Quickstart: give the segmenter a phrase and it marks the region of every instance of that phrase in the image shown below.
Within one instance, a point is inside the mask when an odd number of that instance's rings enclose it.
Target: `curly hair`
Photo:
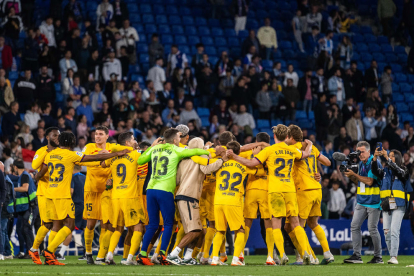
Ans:
[[[59,144],[61,147],[74,148],[76,145],[76,139],[75,135],[71,132],[67,131],[63,131],[59,136],[58,141],[59,139]]]

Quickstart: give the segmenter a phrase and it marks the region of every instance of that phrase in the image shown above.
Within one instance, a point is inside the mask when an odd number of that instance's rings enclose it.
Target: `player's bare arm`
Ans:
[[[40,171],[36,174],[35,179],[36,183],[37,182],[46,174],[48,170],[48,166],[45,164],[44,163]]]
[[[307,144],[306,148],[302,152],[302,159],[304,159],[310,156],[311,155],[312,145],[313,143],[309,140],[306,139],[305,142]]]
[[[242,146],[240,149],[240,151],[243,152],[251,150],[255,149],[253,148],[261,147],[262,149],[267,147],[271,145],[270,144],[263,142],[254,142],[256,143],[252,143]]]
[[[327,157],[322,154],[320,154],[318,158],[318,160],[322,165],[330,167],[328,166],[331,166],[331,162]]]
[[[248,168],[253,168],[259,165],[260,165],[260,161],[255,158],[250,160],[248,159],[243,158],[235,154],[234,154],[232,150],[227,150],[226,155],[230,158],[240,163],[245,166],[250,167]]]
[[[122,156],[130,152],[130,150],[126,149],[123,150],[118,152],[110,153],[106,153],[94,155],[85,155],[82,160],[82,162],[101,161],[102,161],[118,156]]]

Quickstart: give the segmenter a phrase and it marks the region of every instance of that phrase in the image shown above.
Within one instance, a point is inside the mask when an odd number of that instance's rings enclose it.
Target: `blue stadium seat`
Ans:
[[[222,29],[217,27],[213,27],[211,30],[211,35],[215,37],[218,36],[223,36],[224,34]]]
[[[19,76],[17,71],[10,71],[9,74],[9,79],[12,80],[16,80]]]
[[[399,102],[401,103],[396,103],[396,108],[398,111],[399,112],[409,112],[409,107],[406,103],[402,102],[403,103]]]
[[[138,43],[137,46],[137,53],[141,54],[142,53],[148,53],[148,45],[145,43]]]
[[[148,63],[149,61],[149,55],[147,54],[140,54],[139,61],[141,63]]]
[[[260,129],[266,128],[270,128],[269,120],[266,120],[261,119],[257,120],[257,122],[256,127]]]
[[[377,41],[376,35],[375,37],[373,34],[365,34],[364,37],[365,42],[368,43],[376,43]]]
[[[268,12],[267,14],[266,10],[260,9],[261,10],[257,10],[256,13],[256,18],[264,18],[268,17]]]
[[[381,47],[376,43],[370,43],[368,44],[369,52],[373,53],[377,52],[381,52]]]
[[[155,24],[147,24],[145,27],[145,32],[150,34],[157,33],[157,28]]]
[[[168,5],[165,7],[165,11],[166,10],[168,14],[173,15],[178,15],[178,10],[176,6],[177,5]]]
[[[379,44],[388,44],[389,42],[388,37],[384,36],[378,36],[377,41]]]
[[[181,35],[177,35],[176,37],[175,35],[175,44],[181,45],[185,45],[187,44],[187,40],[186,36]]]
[[[283,124],[283,121],[279,119],[273,119],[275,120],[271,120],[271,124],[272,128],[273,126],[277,126],[279,124]]]
[[[208,25],[211,27],[220,27],[220,21],[217,19],[209,19],[208,21]]]
[[[392,84],[392,90],[395,94],[395,92],[399,92],[400,90],[400,89],[399,85],[394,82]]]
[[[159,24],[167,24],[168,22],[167,17],[164,15],[156,15],[156,23]]]
[[[213,40],[212,38],[208,36],[203,36],[205,37],[201,37],[201,40],[203,44],[207,46],[207,45],[209,46],[214,45]]]
[[[188,44],[193,46],[201,42],[200,41],[200,40],[198,36],[188,36],[188,40],[187,38]]]
[[[195,27],[191,26],[187,26],[186,25],[185,30],[186,35],[190,36],[191,35],[198,35],[198,33]]]
[[[313,121],[315,119],[314,114],[313,110],[312,112],[311,110],[308,115],[308,119]]]
[[[214,65],[218,62],[219,58],[215,56],[210,56],[209,58],[209,62],[213,65]]]
[[[296,118],[297,120],[302,119],[307,119],[307,115],[306,111],[298,110],[296,112]]]
[[[170,34],[171,32],[169,25],[165,25],[165,24],[163,25],[159,25],[158,29],[158,33],[162,35],[163,34]]]
[[[392,46],[388,44],[383,45],[385,44],[381,45],[382,52],[385,53],[389,53],[393,52]]]
[[[362,52],[368,52],[368,46],[364,43],[356,43],[355,48],[357,51],[361,53]]]
[[[363,36],[359,34],[354,34],[356,35],[352,36],[352,42],[355,43],[359,43],[364,42],[364,36]]]
[[[404,46],[395,46],[395,53],[400,54],[406,54],[406,51]]]
[[[413,89],[411,85],[407,83],[404,82],[399,84],[400,88],[400,91],[403,93],[408,93],[413,91]]]
[[[208,127],[210,126],[209,117],[200,117],[202,125],[202,127]]]
[[[151,5],[145,4],[141,4],[139,9],[141,13],[147,14],[151,14],[152,12],[152,10]]]
[[[169,15],[169,21],[168,19],[169,24],[174,25],[179,25],[183,24],[181,22],[181,18],[179,16],[175,15],[171,15],[170,17]]]
[[[361,26],[360,28],[360,32],[364,34],[372,34],[372,30],[370,26]]]
[[[402,82],[407,82],[407,76],[404,74],[400,73],[396,73],[394,75],[395,77],[395,81],[399,83]]]
[[[200,117],[206,117],[210,116],[210,110],[208,108],[204,108],[200,107],[198,109],[197,107],[197,112]]]
[[[367,62],[371,62],[373,58],[373,56],[367,53],[363,53],[365,54],[361,55],[361,60]]]
[[[376,52],[372,54],[373,59],[374,59],[378,62],[384,62],[385,60],[385,58],[383,54],[381,53]],[[377,44],[376,46],[378,46]]]
[[[187,26],[191,26],[194,25],[194,20],[192,16],[183,16],[182,19],[182,24],[187,27]]]
[[[398,60],[401,64],[407,64],[408,60],[408,56],[405,52],[404,54],[397,54]]]
[[[255,20],[251,19],[247,19],[246,28],[247,29],[258,29],[259,27],[259,23]]]
[[[287,49],[292,49],[292,43],[289,41],[281,41],[278,46],[280,46],[278,47],[282,50]]]
[[[384,69],[385,66],[387,66],[387,64],[383,62],[378,62],[378,69],[380,73],[382,73]],[[368,62],[368,64],[364,67],[369,68],[370,66],[370,62]]]
[[[139,10],[137,4],[133,3],[129,4],[127,4],[128,12],[129,10],[130,15],[133,14],[137,14]]]
[[[198,8],[192,8],[192,15],[196,18],[198,18],[204,16],[203,13],[204,13],[204,9]]]
[[[240,47],[240,44],[238,38],[234,37],[229,37],[228,41],[228,45],[231,47]]]
[[[350,27],[349,32],[359,34],[360,32],[360,27],[358,25],[352,24]]]
[[[152,14],[144,14],[142,17],[142,22],[145,24],[149,24],[154,23],[154,18]]]
[[[384,56],[386,56],[386,61],[389,63],[394,63],[398,61],[398,57],[393,53],[388,53]]]
[[[217,55],[216,48],[211,46],[206,46],[205,49],[205,53],[210,56],[215,56]]]
[[[226,29],[225,29],[224,33],[226,37],[237,37],[237,35],[234,29],[228,29],[230,28]]]
[[[61,83],[59,82],[57,83],[55,83],[54,86],[57,93],[60,93],[61,91]],[[10,76],[11,71],[9,74]]]
[[[414,103],[414,94],[412,93],[408,93],[406,94],[405,95],[405,101],[408,103]],[[414,110],[410,108],[411,111],[414,112]]]
[[[171,44],[173,43],[173,39],[172,36],[167,34],[168,35],[162,35],[161,38],[161,43],[164,44]]]
[[[396,63],[392,63],[391,65],[393,73],[403,72],[402,71],[402,67],[401,65]]]
[[[261,64],[262,64],[263,67],[268,68],[270,67],[271,69],[273,66],[273,61],[269,60],[262,60]]]
[[[153,9],[154,14],[164,14],[165,12],[164,6],[160,5],[155,5],[154,4]],[[168,12],[170,15],[169,11]]]
[[[136,14],[130,14],[130,20],[131,24],[138,23],[142,22],[141,21],[141,19],[140,15]]]
[[[247,30],[242,30],[238,32],[238,37],[243,39],[243,40],[248,37],[249,34]]]
[[[408,77],[408,82],[410,83],[414,83],[414,75],[413,74],[409,74]]]
[[[175,35],[180,35],[184,34],[184,31],[182,26],[178,25],[174,25],[173,27],[172,25],[172,33]]]
[[[404,96],[402,94],[398,93],[393,93],[393,101],[396,102],[404,102]]]
[[[208,27],[202,26],[204,27],[199,27],[198,30],[198,34],[203,37],[206,36],[210,36],[211,34],[210,35],[210,31],[209,27]]]
[[[404,113],[400,114],[401,116],[401,121],[414,121],[414,116],[410,113]]]
[[[186,16],[191,15],[191,10],[189,8],[185,7],[180,7],[179,10],[179,14],[183,16]]]
[[[227,42],[225,38],[223,37],[215,37],[214,42],[215,40],[215,45],[218,46],[226,46],[227,44]]]
[[[197,26],[206,26],[207,24],[207,22],[205,18],[200,17],[196,17],[195,20],[196,27]]]
[[[305,120],[300,120],[302,121],[298,121],[297,124],[301,129],[313,129],[314,125],[313,127],[313,123]]]

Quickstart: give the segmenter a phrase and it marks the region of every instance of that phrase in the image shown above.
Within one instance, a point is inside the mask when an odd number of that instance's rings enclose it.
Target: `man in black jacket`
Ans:
[[[324,94],[319,94],[318,97],[319,101],[315,108],[315,112],[314,114],[315,118],[316,130],[316,137],[318,141],[322,141],[326,140],[328,131],[327,130],[329,124],[327,108],[326,103],[326,95]]]
[[[4,136],[8,136],[10,141],[13,141],[14,135],[19,129],[19,127],[18,123],[20,120],[20,116],[18,112],[19,108],[19,103],[15,101],[11,103],[10,107],[10,111],[6,113],[3,117],[1,128],[2,128],[2,132]]]
[[[35,82],[32,78],[32,73],[30,69],[26,69],[28,70],[25,70],[24,76],[19,77],[16,81],[14,85],[13,91],[14,93],[15,99],[20,105],[20,112],[22,113],[26,112],[27,109],[30,109],[31,104],[34,102],[34,98],[36,91],[36,87],[37,87]]]
[[[366,87],[367,85],[368,90],[371,88],[378,88],[379,80],[380,82],[379,74],[377,68],[377,62],[374,60],[372,60],[371,63],[371,67],[366,70],[365,73]]]
[[[261,56],[260,55],[260,51],[261,47],[260,46],[260,42],[256,36],[256,34],[254,30],[253,29],[249,31],[249,36],[243,41],[242,48],[242,56],[244,56],[249,53],[251,46],[255,46],[256,52],[253,54]]]
[[[42,66],[41,70],[41,74],[39,76],[37,84],[37,90],[36,94],[35,99],[39,101],[39,103],[45,103],[49,102],[53,104],[55,102],[56,94],[55,88],[53,80],[48,74],[48,70],[47,66]]]
[[[316,77],[312,76],[313,73],[311,69],[308,69],[303,77],[299,79],[298,86],[298,90],[300,94],[300,98],[303,103],[303,109],[306,110],[311,110],[313,106],[313,102],[317,100],[317,96],[319,87],[319,79]],[[310,106],[307,108],[305,107]]]

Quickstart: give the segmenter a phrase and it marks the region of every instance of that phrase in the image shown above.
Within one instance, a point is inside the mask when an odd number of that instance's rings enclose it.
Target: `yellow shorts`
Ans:
[[[280,192],[276,192],[274,193],[270,193],[268,194],[268,198],[270,214],[274,217],[285,217],[298,216],[298,206],[296,194],[295,192],[291,192],[283,193],[285,192],[278,193]]]
[[[89,191],[84,193],[84,204],[83,219],[93,219],[100,220],[102,219],[101,208],[101,199],[102,193],[100,192],[91,192]]]
[[[214,205],[214,201],[215,191],[213,190],[207,189],[209,190],[206,190],[205,198],[203,206],[204,210],[203,211],[203,215],[201,216],[205,216],[206,219],[211,222],[211,221],[215,221],[215,217],[214,210],[215,210]]]
[[[144,213],[142,197],[138,197],[136,198],[122,198],[112,199],[113,227],[124,225],[124,226],[128,227],[136,225],[141,222],[145,224],[145,215]]]
[[[146,195],[142,195],[142,197],[144,209],[143,209],[145,217],[145,225],[148,225],[149,220],[148,215],[147,206]]]
[[[113,221],[112,216],[112,202],[111,198],[112,190],[105,190],[101,195],[101,219],[104,225],[105,224],[110,223],[112,224]]]
[[[75,206],[71,198],[55,199],[51,199],[47,198],[46,201],[46,215],[47,219],[52,220],[63,220],[69,217],[70,218],[74,219],[75,217]]]
[[[261,218],[264,219],[270,219],[270,216],[268,200],[268,191],[264,190],[255,189],[251,189],[251,190],[246,191],[245,195],[244,204],[244,217],[250,219],[256,219],[257,217],[257,212],[258,208],[260,210]]]
[[[320,217],[321,215],[322,190],[320,189],[313,189],[315,190],[297,191],[297,198],[299,209],[299,217],[303,219],[307,219],[309,217]]]
[[[199,203],[200,213],[200,218],[202,223],[202,227],[205,228],[207,228],[207,212],[205,204],[207,190],[203,190],[201,195]]]
[[[46,202],[47,200],[45,196],[43,195],[39,195],[37,196],[38,204],[39,214],[41,219],[42,225],[45,223],[49,223],[53,221],[49,219],[47,217],[47,211]]]
[[[244,207],[240,206],[214,205],[214,209],[216,221],[215,222],[215,227],[217,231],[227,231],[227,223],[232,231],[238,230],[242,228],[245,229],[245,224],[243,214],[243,208]]]

